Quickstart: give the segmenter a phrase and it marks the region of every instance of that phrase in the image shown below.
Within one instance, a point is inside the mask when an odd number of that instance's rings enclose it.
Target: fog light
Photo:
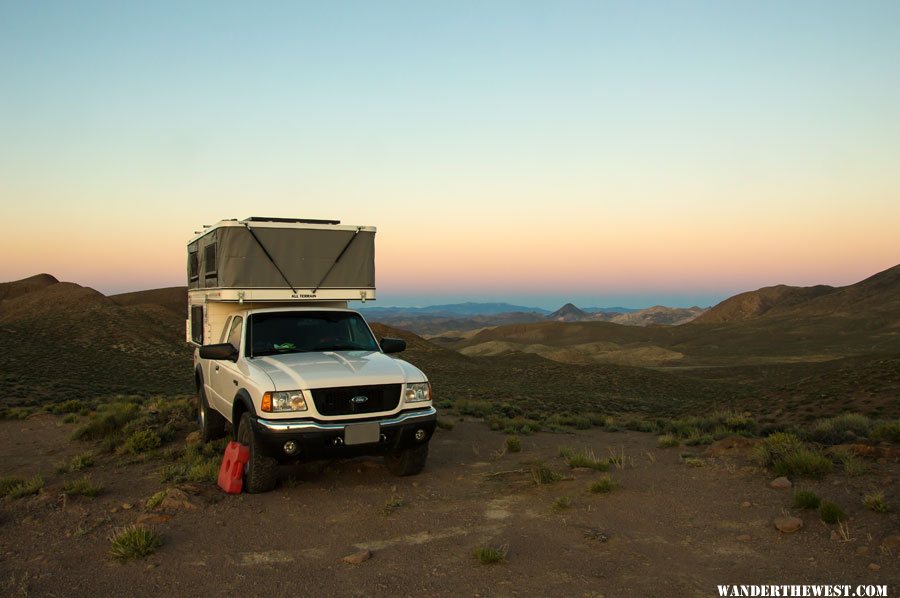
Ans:
[[[298,449],[296,442],[292,441],[288,441],[284,444],[283,448],[286,454],[291,455],[295,454]]]
[[[418,429],[415,433],[415,438],[416,440],[421,442],[421,441],[425,440],[427,434],[425,430],[423,429]]]

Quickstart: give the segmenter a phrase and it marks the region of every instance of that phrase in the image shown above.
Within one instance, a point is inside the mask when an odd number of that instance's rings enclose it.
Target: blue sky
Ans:
[[[462,2],[216,3],[6,2],[0,2],[0,195],[10,231],[0,243],[3,254],[22,256],[0,266],[0,281],[43,271],[109,292],[183,284],[184,244],[199,224],[255,214],[335,219],[378,226],[380,304],[443,303],[447,298],[504,300],[552,307],[568,297],[583,305],[709,304],[736,292],[771,284],[848,284],[899,262],[900,182],[900,2]]]

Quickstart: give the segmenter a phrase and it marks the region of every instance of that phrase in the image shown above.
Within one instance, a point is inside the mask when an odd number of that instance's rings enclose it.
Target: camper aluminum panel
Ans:
[[[254,300],[282,301],[287,300],[370,300],[375,298],[374,240],[376,229],[372,227],[306,223],[253,221],[222,221],[191,240],[188,246],[188,289],[223,289],[222,301],[241,300],[237,294],[223,292],[227,289],[245,293],[253,292]]]

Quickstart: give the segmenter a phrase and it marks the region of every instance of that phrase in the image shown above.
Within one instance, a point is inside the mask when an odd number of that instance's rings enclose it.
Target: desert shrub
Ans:
[[[688,446],[707,445],[712,443],[714,439],[712,435],[708,434],[704,434],[696,433],[684,439],[684,443]]]
[[[111,543],[110,556],[118,560],[127,560],[145,557],[155,552],[163,543],[162,537],[156,532],[148,528],[137,525],[132,525],[120,530],[110,538]]]
[[[139,417],[140,413],[136,404],[117,402],[108,405],[94,416],[83,426],[77,429],[72,436],[72,440],[100,440],[119,437],[128,423]]]
[[[67,424],[73,423],[77,423],[78,417],[74,414],[69,414],[65,415],[62,421]]]
[[[657,446],[661,448],[668,448],[675,447],[679,446],[679,441],[676,437],[671,434],[665,434],[657,438]]]
[[[454,405],[453,406],[459,414],[482,418],[486,417],[492,413],[493,407],[489,401],[466,399],[455,400]]]
[[[871,431],[871,438],[876,439],[883,440],[896,443],[900,443],[900,419],[897,420],[883,421],[876,424]]]
[[[149,429],[142,429],[134,432],[128,437],[123,445],[122,450],[127,453],[134,454],[138,454],[150,451],[160,447],[163,442],[158,433]]]
[[[77,414],[84,410],[87,407],[79,400],[74,399],[53,405],[50,409],[51,412],[55,414]]]
[[[16,476],[6,476],[0,479],[0,497],[8,496],[12,489],[25,483],[26,479]]]
[[[542,485],[551,484],[561,480],[568,479],[567,476],[550,468],[545,463],[537,462],[531,468],[531,474],[534,485]]]
[[[607,425],[608,417],[598,413],[588,413],[586,415],[590,421],[592,426],[601,427]]]
[[[494,415],[488,418],[488,422],[490,429],[500,431],[512,435],[530,435],[541,429],[541,424],[534,420],[528,419],[522,416],[518,416],[514,418],[509,418]]]
[[[161,469],[162,482],[172,482],[179,483],[187,481],[200,482],[216,482],[224,449],[229,439],[223,438],[212,442],[204,444],[200,443],[189,445],[179,454],[176,450],[168,453],[170,458],[177,461]]]
[[[787,455],[795,452],[804,448],[803,442],[795,434],[784,432],[777,432],[770,435],[760,444],[754,450],[754,455],[760,465],[769,466],[784,458]]]
[[[32,407],[10,407],[12,408],[7,408],[0,411],[0,419],[9,420],[19,420],[27,418],[30,415],[36,412],[36,409]]]
[[[872,422],[867,416],[856,413],[849,413],[831,418],[818,420],[807,433],[807,438],[812,441],[827,444],[837,444],[860,437],[867,437],[872,429]]]
[[[890,511],[890,507],[886,500],[883,492],[879,491],[876,492],[865,494],[863,498],[863,505],[869,510],[879,513],[886,513]]]
[[[94,457],[92,453],[84,452],[74,456],[67,462],[57,468],[58,473],[62,473],[78,471],[91,467],[94,463]]]
[[[146,507],[151,510],[155,508],[160,505],[167,495],[167,491],[164,489],[152,495],[146,502]]]
[[[820,497],[814,492],[807,490],[799,490],[794,493],[793,501],[795,508],[806,509],[815,509],[819,508],[821,501]]]
[[[479,547],[474,550],[473,555],[479,562],[485,565],[501,563],[505,561],[508,553],[508,546],[504,545],[499,547],[491,547],[485,546]]]
[[[552,511],[559,512],[569,508],[572,504],[572,496],[563,496],[557,498],[554,502],[552,506]]]
[[[382,509],[382,515],[388,516],[394,513],[394,512],[405,504],[402,496],[396,495],[392,495],[385,503]]]
[[[607,471],[609,467],[609,460],[597,458],[593,451],[586,449],[580,452],[576,452],[571,449],[564,448],[560,450],[560,454],[565,460],[567,464],[570,468],[588,468],[600,471]]]
[[[28,479],[16,478],[17,477],[8,478],[4,478],[0,485],[0,489],[2,489],[2,495],[15,499],[21,498],[29,495],[38,494],[45,484],[41,476],[38,475]]]
[[[840,460],[845,473],[850,476],[854,477],[864,475],[869,470],[867,463],[862,459],[851,453],[847,452],[840,456]]]
[[[830,473],[833,467],[832,461],[820,453],[806,448],[801,448],[785,455],[775,462],[772,469],[780,476],[795,476],[819,479]]]
[[[624,422],[623,427],[629,430],[650,433],[654,433],[658,431],[657,425],[655,422],[642,419],[629,419]]]
[[[619,487],[619,483],[611,478],[610,476],[605,476],[590,484],[589,491],[593,493],[609,493]]]
[[[93,497],[98,495],[103,492],[104,488],[102,484],[95,483],[88,477],[84,477],[80,479],[68,482],[64,485],[63,492],[66,496],[80,496]]]
[[[514,453],[517,453],[521,451],[521,439],[517,436],[508,436],[505,442],[507,451]]]
[[[451,431],[454,429],[454,425],[451,421],[444,418],[438,418],[436,423],[437,427],[444,430]]]
[[[833,524],[842,522],[846,519],[846,515],[840,507],[836,503],[829,501],[822,501],[819,508],[820,518],[826,523]]]

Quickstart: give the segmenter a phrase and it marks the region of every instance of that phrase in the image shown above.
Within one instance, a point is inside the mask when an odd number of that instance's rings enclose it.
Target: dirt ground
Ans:
[[[822,523],[815,512],[792,509],[792,490],[770,489],[772,475],[754,466],[745,449],[726,450],[714,456],[703,447],[657,448],[655,435],[632,432],[611,433],[597,430],[523,437],[521,453],[505,453],[504,437],[479,422],[459,421],[433,438],[427,470],[414,478],[393,478],[376,458],[282,468],[282,485],[266,495],[226,495],[210,484],[183,485],[190,504],[151,513],[144,505],[148,497],[165,487],[159,477],[160,462],[123,465],[118,457],[101,457],[87,473],[107,487],[98,498],[62,498],[62,484],[86,472],[56,474],[56,465],[91,446],[66,440],[73,427],[48,414],[26,420],[0,422],[0,476],[41,474],[47,484],[38,496],[0,501],[0,593],[7,595],[226,595],[269,596],[295,595],[662,596],[715,596],[717,584],[882,584],[897,596],[900,571],[900,521],[899,463],[870,461],[870,472],[854,478],[838,472],[819,482],[796,483],[840,504],[849,515],[844,538],[836,526]],[[164,535],[165,544],[151,557],[122,564],[108,558],[112,531],[141,519]],[[570,470],[559,455],[560,447],[593,450],[597,457],[624,456],[622,469],[612,466],[608,474],[622,485],[608,494],[591,493],[587,487],[605,474],[591,470]],[[573,478],[537,487],[531,480],[530,465],[538,459]],[[880,515],[864,509],[861,495],[882,489],[894,511]],[[472,554],[480,546],[506,547],[506,562],[483,566]],[[801,517],[806,525],[796,534],[782,534],[771,523],[786,511]],[[345,564],[341,557],[368,548],[373,556],[360,564]],[[571,496],[571,507],[553,510],[555,500]],[[691,467],[681,457],[687,452],[702,458]]]

